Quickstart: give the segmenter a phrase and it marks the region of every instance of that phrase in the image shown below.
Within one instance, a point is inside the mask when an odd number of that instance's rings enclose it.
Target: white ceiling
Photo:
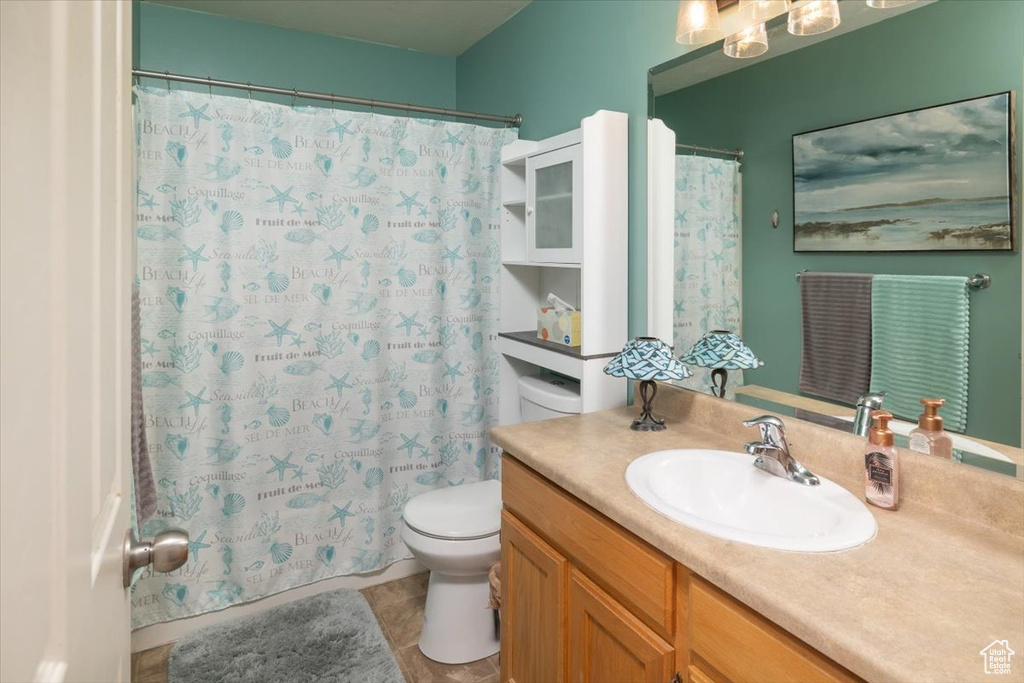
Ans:
[[[725,74],[868,26],[930,4],[933,0],[922,0],[896,8],[882,10],[870,8],[864,1],[842,0],[839,4],[841,12],[841,23],[837,28],[825,33],[811,36],[793,36],[787,33],[785,22],[768,29],[769,52],[760,57],[749,59],[737,59],[726,56],[722,50],[722,41],[694,49],[672,68],[650,75],[649,81],[656,96],[672,92]],[[722,18],[723,30],[727,32],[737,31],[750,24],[736,14],[723,12]]]
[[[145,0],[152,3],[193,10],[288,28],[371,42],[445,56],[458,56],[529,4],[530,0]]]

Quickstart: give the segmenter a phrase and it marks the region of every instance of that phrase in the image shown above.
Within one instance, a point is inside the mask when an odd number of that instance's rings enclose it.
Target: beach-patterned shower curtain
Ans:
[[[740,165],[737,161],[680,154],[676,159],[675,226],[674,330],[673,343],[676,356],[683,355],[708,331],[727,330],[741,334],[741,182]],[[711,387],[711,369],[690,366],[694,377],[673,383],[706,393]],[[729,371],[728,387],[743,385],[743,371]]]
[[[399,537],[403,503],[423,491],[497,476],[498,463],[485,434],[496,416],[498,370],[496,348],[500,149],[516,137],[513,131],[468,124],[254,102],[244,98],[140,87],[136,104],[138,277],[141,290],[143,386],[147,433],[159,497],[158,512],[140,531],[148,537],[171,525],[187,529],[191,537],[189,563],[171,574],[143,574],[132,590],[133,620],[136,627],[219,609],[331,576],[376,570],[410,556]]]

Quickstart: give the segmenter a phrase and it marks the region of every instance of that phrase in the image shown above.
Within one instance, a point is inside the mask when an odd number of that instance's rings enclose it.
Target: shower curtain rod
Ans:
[[[689,144],[677,143],[676,147],[690,150],[714,153],[733,156],[740,160],[743,157],[744,153],[741,149],[733,150],[710,147]]]
[[[522,115],[518,113],[510,116],[505,116],[463,111],[451,109],[338,95],[333,94],[282,88],[222,80],[209,77],[198,77],[132,68],[132,76],[164,80],[168,82],[172,81],[217,87],[288,96],[300,99],[307,99],[363,106],[371,108],[382,108],[503,123],[515,127],[522,126]]]

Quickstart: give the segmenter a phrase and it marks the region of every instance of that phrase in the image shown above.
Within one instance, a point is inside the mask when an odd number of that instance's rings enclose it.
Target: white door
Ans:
[[[131,223],[133,203],[131,144],[131,2],[111,0],[0,0],[0,395],[0,681],[128,681],[130,597],[121,584],[122,542],[129,523],[130,290],[133,267]]]

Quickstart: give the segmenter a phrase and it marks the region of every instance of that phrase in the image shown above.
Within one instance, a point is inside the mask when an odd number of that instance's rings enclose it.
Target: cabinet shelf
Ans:
[[[517,267],[529,267],[556,268],[573,269],[577,270],[581,269],[581,264],[575,263],[534,262],[522,260],[504,260],[500,263],[504,266]]]
[[[587,360],[614,357],[619,351],[607,353],[589,355],[585,356],[581,354],[580,347],[571,347],[538,338],[536,329],[516,332],[500,332],[497,336],[523,343],[580,360]]]

